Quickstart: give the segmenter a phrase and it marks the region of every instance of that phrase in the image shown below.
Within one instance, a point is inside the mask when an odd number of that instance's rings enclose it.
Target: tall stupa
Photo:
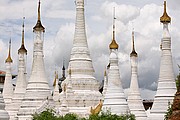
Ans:
[[[109,46],[110,50],[110,56],[109,60],[110,66],[108,76],[108,80],[107,89],[104,96],[103,111],[107,111],[108,110],[113,114],[118,114],[118,115],[127,113],[128,111],[129,113],[129,109],[123,89],[120,77],[119,67],[118,52],[118,47],[119,47],[117,43],[116,44],[115,35],[115,12],[114,10],[113,27],[113,36],[112,41]]]
[[[5,105],[3,97],[1,91],[0,92],[0,120],[9,120],[9,116],[7,111],[5,109]]]
[[[167,111],[168,106],[168,102],[172,103],[176,92],[176,86],[175,79],[174,75],[172,58],[171,49],[171,37],[169,33],[168,26],[168,25],[171,21],[171,19],[168,15],[166,11],[166,1],[164,1],[164,13],[162,17],[161,16],[160,21],[163,25],[163,36],[161,42],[161,52],[162,50],[161,58],[160,71],[159,75],[158,84],[157,90],[152,108],[150,112],[150,119],[153,120],[164,120],[164,116]]]
[[[147,115],[146,115],[144,107],[142,101],[141,96],[139,91],[138,78],[138,55],[136,51],[135,51],[134,34],[134,30],[132,33],[132,52],[130,53],[131,67],[131,82],[129,91],[128,96],[128,105],[131,112],[131,113],[135,115],[136,119],[137,120],[145,120],[147,119]]]
[[[34,28],[33,27],[34,37],[34,41],[33,60],[32,69],[30,77],[28,81],[28,82],[25,95],[22,103],[18,113],[18,120],[31,120],[32,118],[32,114],[34,114],[36,112],[46,110],[47,102],[45,101],[52,101],[52,98],[49,85],[48,86],[48,81],[46,76],[43,56],[44,58],[43,49],[44,35],[45,29],[42,25],[41,23],[40,16],[40,2],[39,0],[38,11],[38,19],[36,24]]]
[[[84,0],[77,0],[75,1],[76,9],[76,16],[75,31],[73,43],[73,47],[71,53],[70,61],[69,63],[68,70],[71,69],[71,77],[67,76],[66,80],[61,83],[67,86],[70,84],[72,85],[72,93],[73,95],[66,96],[67,104],[68,102],[68,107],[70,108],[70,112],[80,112],[76,114],[86,114],[89,112],[88,110],[90,106],[94,106],[98,104],[100,99],[102,99],[102,95],[99,91],[99,87],[100,85],[93,75],[94,71],[91,58],[90,57],[90,52],[89,52],[87,40],[85,26],[84,4]]]
[[[8,56],[6,60],[5,59],[6,67],[6,72],[4,85],[3,92],[3,96],[6,107],[7,106],[11,103],[13,94],[13,89],[12,80],[11,65],[13,61],[11,57],[11,38],[9,42],[9,47]]]
[[[74,36],[73,47],[71,53],[71,57],[70,59],[69,66],[71,66],[72,75],[72,78],[71,78],[73,82],[72,85],[74,90],[94,90],[98,91],[99,87],[99,84],[93,75],[94,73],[94,71],[91,58],[90,57],[90,52],[89,52],[87,40],[86,35],[85,25],[84,6],[84,0],[77,0],[75,1],[76,7],[76,15],[75,32]]]
[[[21,46],[18,51],[18,74],[16,82],[16,85],[12,99],[11,105],[9,106],[8,107],[9,111],[8,111],[10,116],[10,120],[13,120],[15,117],[16,116],[21,104],[26,91],[26,59],[27,51],[25,47],[24,40],[24,21],[25,17],[23,17],[22,33],[22,37]]]

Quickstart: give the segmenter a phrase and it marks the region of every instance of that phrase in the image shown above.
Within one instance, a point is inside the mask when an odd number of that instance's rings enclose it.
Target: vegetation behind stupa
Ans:
[[[78,117],[78,115],[70,113],[69,113],[64,116],[57,116],[55,115],[55,111],[47,109],[47,110],[39,114],[37,114],[37,113],[33,115],[33,120],[135,120],[135,116],[132,114],[126,113],[128,114],[120,115],[120,116],[115,114],[111,114],[111,112],[102,112],[99,114],[93,115],[89,115],[89,117],[87,118],[82,118]]]

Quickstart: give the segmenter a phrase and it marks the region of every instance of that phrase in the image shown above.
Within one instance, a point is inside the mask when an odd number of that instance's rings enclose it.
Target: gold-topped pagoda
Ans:
[[[114,39],[113,39],[110,45],[109,46],[110,49],[118,49],[118,45]]]
[[[39,0],[38,11],[38,19],[36,24],[34,28],[33,27],[33,32],[36,31],[41,31],[45,32],[45,28],[43,26],[41,22],[40,15],[40,0]]]
[[[132,33],[132,52],[130,53],[130,57],[134,56],[135,57],[139,56],[138,55],[135,50],[135,46],[134,43],[135,45],[134,40],[134,30]]]
[[[22,41],[20,49],[18,50],[18,54],[21,53],[25,53],[27,56],[27,51],[24,44],[24,21],[25,17],[23,17],[23,22],[22,29],[23,27],[22,32]]]
[[[105,69],[104,74],[104,76],[107,76],[107,73]]]
[[[116,20],[115,15],[115,11],[114,9],[114,13],[113,24],[113,36],[112,41],[109,46],[110,49],[118,49],[119,46],[118,45],[116,42],[115,37],[115,18]]]
[[[7,60],[6,58],[5,63],[12,63],[13,61],[11,57],[11,40],[10,38],[9,45],[9,50]]]
[[[170,23],[171,21],[171,17],[169,16],[168,15],[166,11],[167,6],[166,5],[166,0],[164,2],[164,12],[162,16],[160,18],[160,22],[163,23]]]
[[[53,85],[54,88],[56,86],[56,82],[58,78],[58,72],[55,71],[55,77]]]

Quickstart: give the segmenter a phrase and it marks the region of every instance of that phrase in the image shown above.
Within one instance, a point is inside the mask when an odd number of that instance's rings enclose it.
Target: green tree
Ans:
[[[169,101],[168,103],[168,109],[165,115],[165,116],[164,120],[168,120],[171,115],[173,111],[172,108],[172,103],[171,105]]]
[[[180,91],[180,66],[178,64],[179,70],[179,75],[177,75],[176,82],[177,90]]]
[[[119,115],[113,114],[109,111],[105,111],[107,112],[102,112],[99,114],[94,115],[90,115],[88,119],[86,120],[135,120],[135,116],[132,114],[127,113],[122,115]]]
[[[69,114],[66,114],[63,118],[63,120],[79,120],[78,116],[75,114],[67,113]],[[61,120],[60,118],[59,120]]]
[[[45,111],[44,111],[40,114],[35,113],[33,116],[33,120],[57,120],[57,117],[55,115],[55,111],[48,109]]]
[[[47,110],[39,114],[37,114],[37,113],[33,115],[33,120],[135,120],[135,116],[131,114],[127,113],[128,114],[119,115],[121,116],[114,114],[110,114],[112,113],[108,111],[106,112],[101,112],[100,114],[92,115],[91,115],[87,118],[81,118],[77,116],[79,115],[69,113],[64,116],[55,116],[55,111],[47,109]]]
[[[164,117],[165,117],[164,120],[168,120],[172,114],[173,112],[172,106],[174,105],[170,104],[170,101],[168,104],[168,108],[166,113]],[[180,92],[180,65],[178,65],[179,69],[179,73],[176,78],[176,82],[177,92]]]

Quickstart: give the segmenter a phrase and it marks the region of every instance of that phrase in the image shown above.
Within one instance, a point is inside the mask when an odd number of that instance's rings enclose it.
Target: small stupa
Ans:
[[[16,85],[12,99],[12,101],[9,107],[8,106],[10,118],[12,120],[16,117],[14,116],[16,116],[21,104],[26,91],[26,83],[27,85],[26,80],[26,59],[27,51],[25,47],[24,40],[24,21],[25,17],[23,17],[22,34],[22,39],[21,46],[18,51],[18,74],[16,82]]]
[[[128,96],[128,105],[131,112],[131,113],[135,115],[136,119],[137,120],[146,120],[147,118],[147,114],[146,116],[145,110],[143,105],[141,96],[139,91],[138,78],[138,55],[136,51],[135,50],[134,34],[134,30],[132,33],[132,52],[130,53],[131,67],[131,82],[129,91]]]
[[[108,80],[107,89],[104,95],[104,102],[102,108],[103,111],[109,111],[113,114],[118,114],[118,115],[127,113],[128,111],[129,113],[129,109],[123,89],[120,77],[118,55],[118,49],[119,45],[117,43],[115,39],[115,12],[114,10],[113,27],[113,36],[112,41],[109,46],[110,50],[110,56],[109,60],[110,66],[108,76]]]
[[[11,65],[13,61],[11,57],[11,40],[10,38],[9,45],[9,50],[7,59],[5,60],[6,66],[6,72],[4,86],[3,91],[2,95],[3,94],[4,101],[6,106],[7,106],[11,103],[13,94],[13,91],[12,78]]]

